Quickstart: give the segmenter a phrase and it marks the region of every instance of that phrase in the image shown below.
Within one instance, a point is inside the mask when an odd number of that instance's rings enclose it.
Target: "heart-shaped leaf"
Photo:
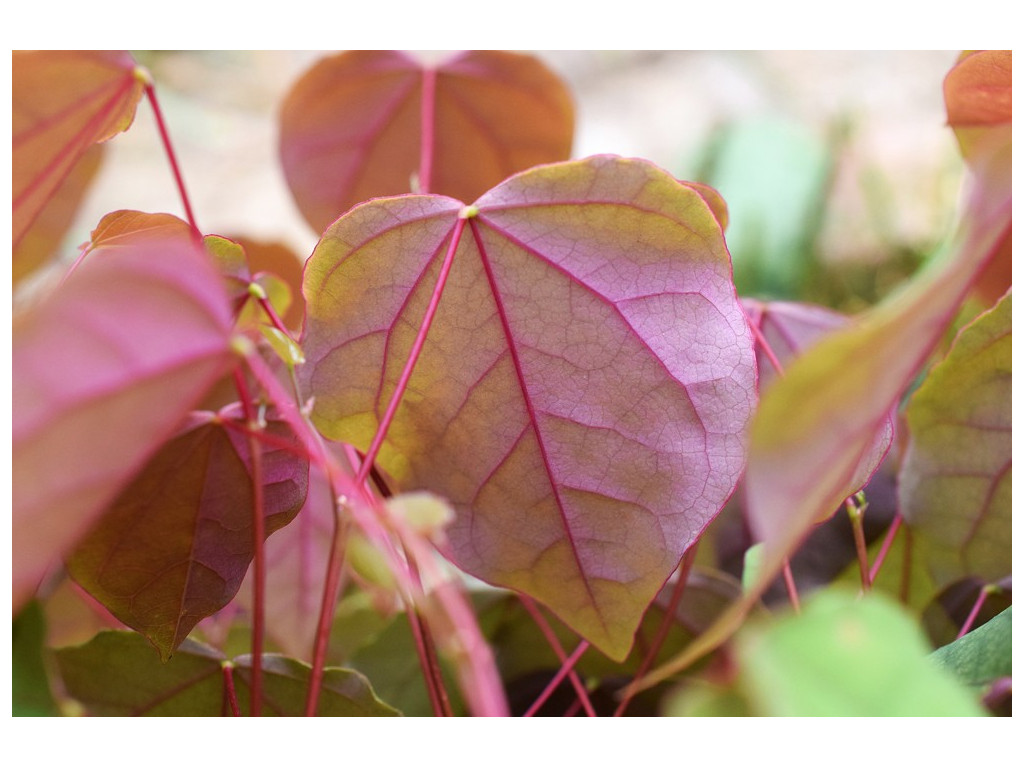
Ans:
[[[113,242],[101,242],[62,286],[14,319],[12,348],[14,600],[15,609],[33,592],[41,576],[77,541],[213,383],[229,369],[233,358],[230,348],[231,319],[221,279],[184,228],[177,236],[166,231],[160,237],[123,233]]]
[[[909,443],[899,478],[900,510],[924,547],[930,570],[939,587],[967,575],[994,581],[1010,574],[1012,566],[1011,537],[1012,416],[1011,317],[1012,295],[1008,294],[991,310],[981,315],[962,330],[947,357],[934,368],[908,404]]]
[[[200,620],[223,608],[236,594],[253,557],[253,483],[248,438],[225,426],[226,422],[244,423],[237,405],[217,414],[195,413],[186,428],[161,448],[78,546],[68,562],[70,575],[123,623],[147,636],[167,659]],[[267,446],[261,452],[261,475],[263,480],[265,529],[267,536],[290,522],[305,502],[309,464],[283,447]],[[265,433],[283,441],[294,440],[286,423],[269,418]]]
[[[307,265],[304,391],[315,397],[313,420],[327,436],[368,448],[415,344],[443,264],[451,270],[378,460],[403,490],[427,489],[451,500],[458,514],[449,532],[459,566],[484,580],[521,590],[551,607],[563,620],[613,658],[625,657],[644,610],[690,545],[731,495],[744,463],[743,435],[755,401],[754,359],[749,330],[734,293],[720,225],[700,196],[648,162],[606,156],[536,168],[504,182],[467,209],[450,197],[414,196],[377,200],[357,207],[329,228]]]
[[[57,665],[68,694],[84,705],[90,714],[104,716],[166,716],[211,717],[231,715],[225,677],[230,675],[240,711],[248,712],[249,656],[243,656],[229,662],[216,650],[192,640],[185,641],[174,658],[165,663],[141,636],[133,632],[109,631],[100,634],[82,646],[56,650]],[[379,700],[364,677],[351,669],[327,668],[324,673],[317,716],[394,716],[400,714]],[[310,670],[308,666],[287,658],[268,654],[263,657],[263,715],[298,716],[303,715]]]
[[[12,141],[13,203],[12,236],[14,247],[18,245],[33,221],[84,153],[94,144],[107,140],[130,126],[145,84],[136,71],[136,63],[128,53],[111,51],[14,51],[12,61]]]
[[[376,197],[416,191],[435,192],[470,201],[514,173],[539,164],[568,159],[573,135],[573,108],[565,85],[533,56],[496,51],[462,53],[434,67],[423,65],[407,54],[384,51],[349,51],[321,60],[295,84],[282,106],[280,149],[285,176],[302,213],[317,233],[355,204]]]

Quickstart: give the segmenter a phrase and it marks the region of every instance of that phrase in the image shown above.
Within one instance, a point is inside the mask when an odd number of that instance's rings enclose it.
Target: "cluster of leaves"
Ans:
[[[946,104],[971,180],[956,233],[923,272],[857,319],[814,304],[738,298],[727,240],[728,202],[706,184],[680,181],[647,161],[607,155],[571,160],[574,113],[567,87],[534,56],[496,52],[465,53],[432,67],[397,52],[350,52],[324,58],[296,82],[281,106],[280,159],[295,202],[320,239],[300,274],[296,255],[246,239],[204,234],[196,224],[149,75],[126,53],[14,53],[13,402],[15,712],[190,715],[599,714],[978,714],[1008,706],[1010,666],[1010,53],[965,53],[945,79]],[[118,210],[103,218],[71,267],[59,260],[61,240],[99,162],[103,143],[129,127],[144,96],[155,111],[186,216]]]

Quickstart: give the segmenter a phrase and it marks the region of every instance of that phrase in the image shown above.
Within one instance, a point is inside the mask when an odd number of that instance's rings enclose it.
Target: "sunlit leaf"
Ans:
[[[98,170],[104,154],[105,145],[95,145],[86,151],[41,210],[13,249],[13,281],[15,286],[24,278],[52,259],[59,256],[58,250],[64,237],[73,223],[76,211]]]
[[[475,217],[460,218],[463,205],[447,197],[415,196],[377,200],[356,208],[329,228],[306,268],[307,323],[302,341],[308,363],[300,370],[303,391],[315,396],[313,421],[328,437],[368,448],[408,357],[454,232],[462,232],[438,309],[378,460],[402,490],[428,489],[453,502],[458,516],[449,531],[459,566],[484,580],[521,590],[551,607],[562,619],[615,659],[627,654],[641,614],[687,549],[732,493],[744,463],[743,435],[754,404],[754,359],[748,328],[733,289],[721,229],[701,197],[649,163],[607,156],[535,169],[510,179],[477,201]]]
[[[769,623],[748,625],[736,639],[735,659],[738,666],[738,687],[746,693],[756,715],[809,717],[832,716],[859,717],[981,716],[985,713],[970,692],[928,659],[929,647],[917,624],[895,603],[872,593],[859,599],[853,592],[826,590],[806,601],[799,615],[788,616]]]
[[[573,135],[573,107],[562,81],[533,56],[499,51],[483,51],[460,54],[434,67],[423,65],[407,54],[385,51],[350,51],[322,59],[293,86],[282,107],[280,150],[286,178],[300,210],[317,233],[354,205],[375,197],[416,191],[433,192],[470,201],[512,174],[535,165],[568,159]]]
[[[34,220],[84,153],[96,143],[107,140],[130,126],[145,83],[136,72],[136,63],[128,53],[111,51],[14,51],[12,61],[12,141],[13,203],[12,236],[14,247],[18,246]]]
[[[1012,676],[1012,605],[997,616],[961,638],[933,652],[930,657],[940,665],[950,671],[967,686],[983,686],[999,678]]]
[[[12,356],[14,596],[15,610],[30,595],[45,572],[76,543],[122,488],[175,429],[192,406],[231,365],[230,338],[231,320],[220,278],[188,235],[151,237],[145,231],[102,242],[60,288],[14,319]]]
[[[899,479],[900,510],[922,544],[933,577],[941,587],[964,575],[994,581],[1012,572],[1011,536],[1012,420],[1011,406],[1012,364],[1011,293],[1006,295],[997,305],[962,330],[948,356],[933,369],[908,404],[909,443]]]
[[[249,713],[248,688],[250,659],[247,655],[228,663],[218,651],[192,640],[186,640],[172,659],[164,664],[153,647],[135,632],[103,632],[82,646],[59,649],[56,654],[61,677],[69,695],[83,704],[90,714],[105,716],[231,716],[224,667],[231,676],[241,713]],[[376,698],[365,678],[351,670],[328,668],[325,673],[317,714],[321,716],[395,716],[397,712]],[[264,715],[301,716],[304,712],[310,667],[293,660],[270,654],[263,656]]]
[[[248,438],[224,426],[224,421],[243,423],[238,406],[220,414],[195,413],[182,431],[162,447],[81,542],[67,562],[71,576],[126,625],[146,635],[166,659],[200,620],[224,607],[237,592],[253,557],[253,491]],[[305,502],[309,464],[284,448],[265,446],[260,459],[263,482],[265,529],[267,536],[291,521]],[[295,442],[284,422],[269,419],[264,433],[285,442]]]
[[[300,329],[304,315],[304,307],[301,296],[303,260],[285,245],[275,242],[269,242],[242,237],[232,238],[243,248],[251,275],[260,281],[264,273],[268,273],[283,282],[288,291],[289,301],[282,309],[272,294],[271,300],[288,329]]]

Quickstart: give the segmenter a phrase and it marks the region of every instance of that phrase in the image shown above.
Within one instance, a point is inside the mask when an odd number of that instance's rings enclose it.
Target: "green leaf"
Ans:
[[[44,660],[45,618],[41,604],[37,601],[30,601],[14,619],[12,630],[12,716],[56,716],[59,712],[50,689],[49,678]]]
[[[69,695],[83,704],[90,714],[112,716],[230,716],[225,675],[230,673],[241,712],[248,712],[249,679],[251,662],[247,655],[228,663],[216,650],[192,640],[186,640],[172,659],[164,664],[158,654],[140,634],[124,631],[102,632],[84,645],[56,650],[59,669]],[[317,714],[323,716],[394,716],[398,713],[377,698],[363,676],[350,670],[327,668]],[[310,667],[300,662],[268,653],[263,657],[264,715],[301,716],[304,712]]]
[[[964,685],[983,686],[999,678],[1012,676],[1012,606],[983,625],[931,654],[931,658],[944,668],[950,670]]]
[[[748,625],[736,639],[736,657],[740,668],[738,684],[746,693],[756,714],[772,716],[872,716],[980,716],[986,713],[970,692],[928,659],[928,642],[914,621],[894,601],[871,594],[859,599],[852,592],[829,590],[816,594],[804,604],[802,612],[773,621]]]
[[[729,223],[726,239],[733,258],[737,291],[744,295],[765,294],[778,298],[796,296],[812,260],[811,244],[830,167],[829,151],[825,143],[800,124],[772,118],[758,118],[729,126],[714,147],[711,172],[706,179],[728,201]]]
[[[913,531],[934,578],[940,588],[959,578],[969,576],[995,582],[1011,573],[1012,391],[1012,295],[1008,292],[992,310],[982,314],[961,331],[947,357],[937,365],[914,395],[907,409],[909,443],[899,478],[900,508]]]

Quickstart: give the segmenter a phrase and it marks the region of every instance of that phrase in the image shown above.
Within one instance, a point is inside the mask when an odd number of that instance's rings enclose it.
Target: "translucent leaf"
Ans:
[[[350,51],[322,59],[293,86],[282,107],[280,150],[286,178],[300,210],[317,233],[354,205],[372,198],[423,190],[470,201],[512,174],[535,165],[568,159],[573,133],[573,106],[562,81],[533,56],[497,51],[462,53],[434,67],[424,66],[406,54],[386,51]]]
[[[143,79],[136,74],[136,63],[128,53],[111,51],[14,51],[12,61],[12,141],[13,203],[12,242],[16,248],[34,220],[84,153],[95,144],[106,140],[129,127],[144,88]]]
[[[966,575],[993,582],[1011,573],[1012,385],[1012,296],[1008,293],[994,308],[978,317],[961,331],[947,357],[933,369],[907,405],[909,441],[899,478],[900,509],[921,545],[932,575],[940,587]]]
[[[221,280],[184,228],[184,232],[121,231],[113,240],[98,239],[87,259],[58,289],[14,319],[12,356],[14,596],[15,610],[33,590],[41,577],[78,540],[214,382],[229,369],[233,359],[229,345],[231,320]]]
[[[720,226],[701,197],[649,163],[606,156],[534,169],[512,178],[477,201],[470,216],[456,200],[431,195],[383,199],[358,206],[328,229],[307,265],[304,288],[307,301],[302,387],[316,398],[312,418],[326,436],[367,449],[407,360],[454,232],[462,232],[437,311],[377,461],[402,490],[429,490],[451,501],[458,516],[449,531],[458,565],[486,581],[521,590],[551,607],[566,622],[615,659],[626,655],[644,610],[689,546],[732,494],[744,462],[744,432],[755,401],[754,360],[748,326],[735,296]]]
[[[818,593],[805,603],[800,614],[768,623],[748,625],[736,640],[735,658],[739,667],[738,687],[746,693],[757,716],[818,717],[825,716],[862,717],[982,716],[984,712],[970,692],[928,659],[928,645],[918,626],[898,605],[872,593],[859,599],[852,593],[830,590]]]
[[[195,413],[186,428],[162,447],[81,542],[68,561],[68,570],[76,581],[126,625],[146,635],[167,659],[200,620],[223,608],[235,596],[253,557],[253,493],[248,438],[222,425],[227,419],[243,423],[238,406],[225,413]],[[268,535],[291,521],[305,502],[309,464],[283,448],[266,446],[261,456],[264,497],[265,530]],[[269,419],[265,433],[280,440],[295,442],[286,423]]]

